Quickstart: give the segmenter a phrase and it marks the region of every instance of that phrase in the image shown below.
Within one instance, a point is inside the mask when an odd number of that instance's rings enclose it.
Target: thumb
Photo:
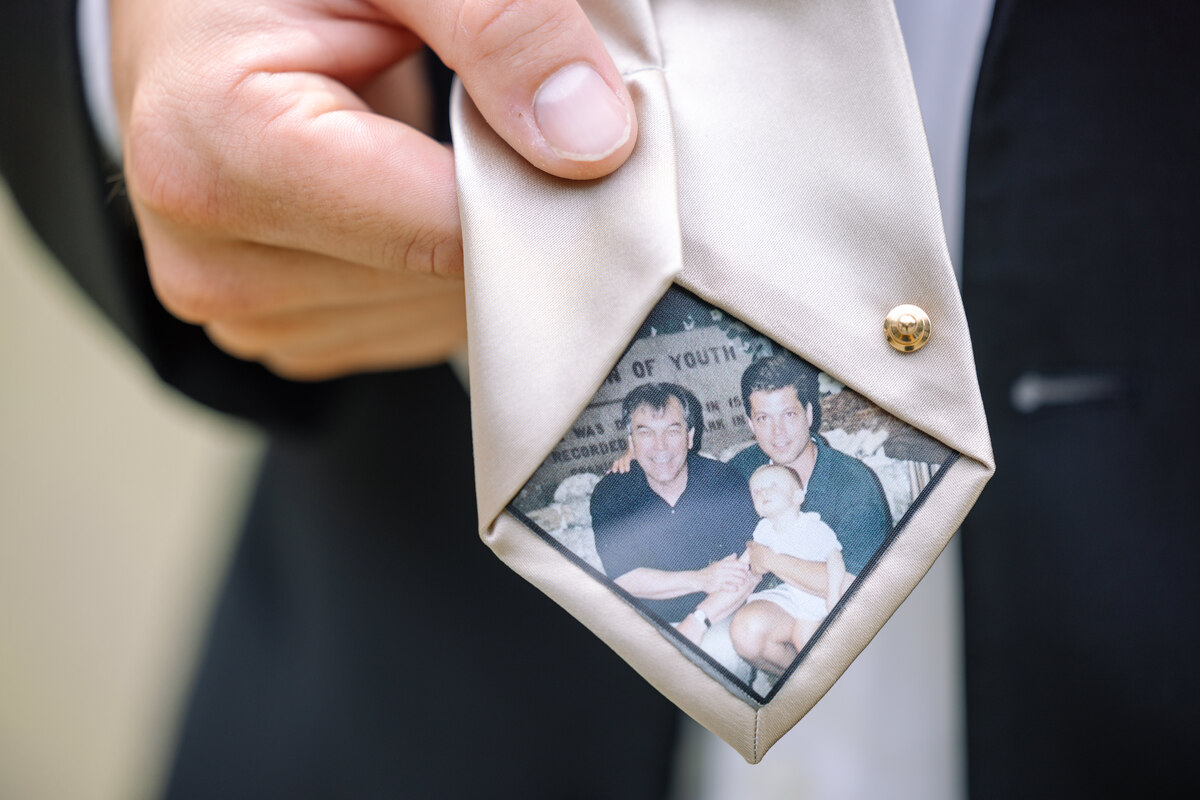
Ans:
[[[625,162],[633,148],[638,130],[632,102],[619,73],[584,13],[574,0],[436,0],[414,3],[401,0],[383,0],[382,5],[422,38],[460,78],[473,101],[491,127],[531,164],[546,172],[563,178],[586,179],[607,175]]]

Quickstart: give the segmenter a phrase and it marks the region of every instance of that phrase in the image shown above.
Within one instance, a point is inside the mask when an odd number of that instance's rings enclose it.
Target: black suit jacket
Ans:
[[[1195,486],[1200,439],[1195,413],[1200,386],[1194,317],[1200,290],[1196,228],[1200,179],[1200,66],[1196,58],[1200,16],[1195,3],[1045,2],[999,0],[988,40],[976,95],[969,146],[964,227],[963,288],[998,470],[963,527],[970,786],[972,798],[1166,796],[1197,787],[1194,766],[1200,698],[1193,666],[1200,655],[1200,504]]]
[[[965,223],[964,294],[1000,468],[963,530],[972,797],[1106,797],[1118,792],[1152,797],[1194,786],[1188,758],[1197,743],[1197,524],[1194,324],[1197,255],[1193,239],[1197,169],[1196,13],[1182,1],[1135,9],[1120,2],[999,2],[987,46],[972,124]],[[171,385],[202,402],[266,425],[273,443],[211,631],[169,788],[171,797],[343,796],[636,798],[662,796],[674,728],[673,710],[586,632],[500,565],[475,541],[466,398],[445,369],[366,376],[314,385],[295,385],[215,350],[199,330],[170,318],[151,293],[128,212],[92,137],[80,93],[71,0],[16,0],[6,5],[0,33],[0,165],[30,221],[80,283]],[[1112,390],[1090,400],[1020,412],[1011,403],[1012,385],[1029,372],[1051,378],[1105,375]],[[419,423],[433,407],[448,424],[435,430]]]

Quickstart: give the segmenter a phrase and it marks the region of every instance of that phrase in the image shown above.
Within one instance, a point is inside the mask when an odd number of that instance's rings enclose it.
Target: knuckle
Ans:
[[[124,174],[130,197],[137,203],[157,216],[170,221],[195,225],[210,225],[217,219],[220,206],[219,171],[198,155],[197,149],[187,145],[185,135],[169,120],[170,114],[150,101],[136,101],[128,121],[124,157]]]
[[[236,322],[207,323],[203,328],[210,340],[223,351],[239,359],[258,362],[277,375],[290,380],[309,382],[337,377],[346,370],[339,368],[339,363],[319,355],[292,352],[277,342],[273,342],[257,334],[252,326],[247,330]]]
[[[491,62],[500,61],[510,68],[519,68],[538,61],[543,51],[561,37],[575,21],[570,11],[570,4],[546,2],[542,0],[464,0],[461,5],[455,34],[467,55],[476,62]]]
[[[392,239],[384,242],[381,263],[387,267],[419,274],[449,276],[462,274],[462,254],[461,243],[436,231],[422,230],[400,239]]]
[[[432,275],[434,271],[434,255],[437,247],[436,243],[420,240],[412,241],[405,254],[405,268],[414,273]]]
[[[240,335],[236,328],[219,323],[211,323],[204,326],[205,333],[214,344],[231,355],[244,360],[253,360],[263,355],[262,347]]]
[[[227,288],[212,279],[212,275],[199,262],[184,260],[166,264],[150,262],[151,282],[160,302],[172,314],[182,320],[194,324],[201,324],[220,318],[229,312],[231,305]]]
[[[462,277],[464,271],[462,242],[456,239],[450,239],[435,244],[431,256],[432,272],[437,275],[445,277]]]
[[[418,249],[414,238],[409,237],[386,239],[381,245],[381,250],[377,258],[378,263],[386,269],[402,272],[407,271],[423,271],[410,265],[410,260],[414,258],[414,249]]]
[[[351,370],[323,359],[300,357],[284,354],[270,354],[259,359],[264,366],[279,377],[298,382],[314,382],[332,379],[347,374]]]

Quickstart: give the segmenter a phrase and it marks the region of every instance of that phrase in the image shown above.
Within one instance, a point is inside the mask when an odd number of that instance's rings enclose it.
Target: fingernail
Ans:
[[[631,121],[624,103],[588,64],[576,63],[563,68],[548,78],[535,93],[533,104],[536,122],[545,140],[559,157],[577,161],[595,161],[606,157],[625,143],[631,132]]]

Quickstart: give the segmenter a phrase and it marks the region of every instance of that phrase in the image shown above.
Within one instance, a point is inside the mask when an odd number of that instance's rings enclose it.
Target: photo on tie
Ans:
[[[676,285],[657,304],[583,412],[508,507],[516,518],[628,603],[698,666],[752,706],[769,702],[871,570],[957,454],[936,440],[904,423],[739,320]]]

